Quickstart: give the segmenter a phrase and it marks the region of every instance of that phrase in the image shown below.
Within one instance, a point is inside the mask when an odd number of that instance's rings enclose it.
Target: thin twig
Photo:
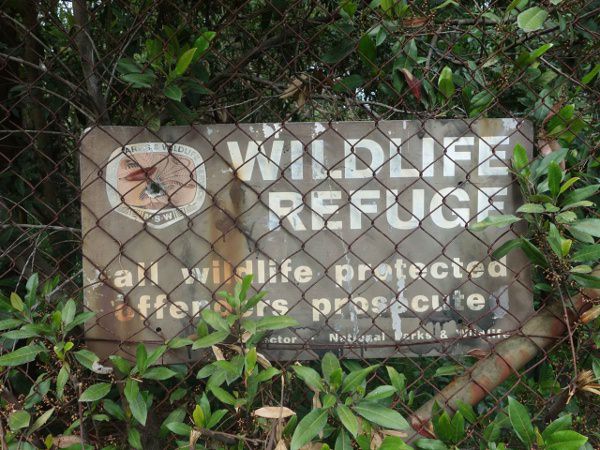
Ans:
[[[13,23],[19,27],[41,46],[45,49],[51,54],[55,56],[54,54],[54,50],[50,47],[42,40],[35,35],[32,30],[28,28],[23,24],[10,15],[4,12],[0,11],[1,15],[8,20],[12,21]],[[74,78],[76,77],[69,67],[61,58],[55,57],[52,61],[57,61],[63,69],[67,72]]]
[[[1,417],[0,419],[0,442],[2,450],[8,450],[7,444],[5,438],[5,433]]]
[[[99,78],[96,72],[96,65],[99,61],[95,61],[94,54],[94,45],[87,29],[90,20],[86,0],[74,0],[72,4],[75,27],[75,40],[80,56],[82,69],[87,87],[87,92],[95,107],[98,118],[101,123],[105,124],[109,123],[109,119],[105,101],[101,91]]]
[[[34,68],[49,75],[67,86],[74,91],[78,91],[80,88],[74,84],[50,71],[50,70],[42,65],[35,64],[18,57],[17,57],[0,52],[0,57]]]
[[[244,435],[239,435],[222,432],[205,429],[201,429],[201,434],[219,441],[226,443],[234,443],[240,440],[246,442],[257,444],[264,444],[266,440],[259,439],[249,438]]]
[[[40,224],[39,225],[33,224],[0,224],[0,229],[19,228],[24,228],[37,229],[48,230],[67,231],[76,234],[81,234],[81,229],[71,227]]]

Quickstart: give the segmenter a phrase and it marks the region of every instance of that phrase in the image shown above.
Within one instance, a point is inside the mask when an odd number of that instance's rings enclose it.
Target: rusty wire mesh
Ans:
[[[143,127],[141,135],[157,138],[159,125],[234,124],[237,132],[245,133],[241,123],[273,123],[286,130],[286,122],[320,122],[327,133],[335,131],[335,121],[370,121],[376,130],[383,119],[417,120],[422,134],[429,119],[461,119],[472,133],[471,119],[499,117],[533,122],[537,136],[530,144],[538,153],[545,145],[544,125],[564,104],[577,104],[575,115],[587,124],[588,134],[576,143],[585,160],[595,159],[598,145],[598,83],[581,81],[598,60],[598,17],[600,5],[597,1],[544,2],[551,17],[542,29],[525,33],[515,27],[516,16],[506,12],[511,2],[408,2],[384,8],[386,2],[318,1],[180,1],[143,0],[130,2],[8,1],[0,2],[0,205],[0,279],[7,290],[19,288],[33,271],[45,279],[59,275],[61,291],[81,300],[85,283],[82,267],[81,200],[79,173],[80,143],[88,126],[131,125]],[[512,391],[526,395],[542,414],[560,398],[560,391],[541,390],[530,381],[549,376],[563,386],[572,382],[574,357],[586,358],[591,345],[588,335],[574,327],[543,349],[533,363],[513,373],[499,390],[490,393],[479,410],[489,418]],[[463,372],[488,349],[466,355],[451,354],[460,337],[448,342],[433,337],[429,343],[441,356],[400,359],[385,357],[382,362],[396,365],[405,373],[415,398],[396,405],[408,417],[431,395],[441,390],[454,374]],[[163,64],[172,64],[179,52],[208,30],[216,33],[201,58],[181,80],[182,94],[165,91]],[[211,241],[195,236],[208,251],[195,256],[199,262],[216,252],[214,245],[242,223],[244,214],[221,209],[229,224]],[[457,93],[451,99],[441,95],[438,80],[445,65],[454,69]],[[165,395],[154,403],[157,416],[171,407],[169,397],[187,380],[163,384]],[[306,341],[284,346],[290,351],[318,358],[324,351]],[[327,239],[338,240],[356,261],[365,261],[356,239],[348,242],[328,231]],[[540,312],[550,294],[529,289],[536,311],[518,319],[523,323]],[[124,60],[156,75],[144,81],[128,79]],[[531,52],[545,44],[554,44],[532,65],[517,62],[524,52]],[[117,336],[115,349],[133,356],[136,331],[127,337]],[[339,343],[345,355],[364,360],[360,341]],[[409,259],[400,246],[378,229],[380,239],[389,245],[389,253]],[[289,295],[308,303],[310,288],[294,288]],[[591,400],[582,398],[579,405],[581,413],[599,413]],[[440,258],[446,257],[446,245],[429,232],[429,245],[438,244]],[[152,327],[146,342],[164,342],[166,336]],[[386,344],[392,354],[405,352],[409,342]],[[243,258],[271,256],[258,247],[244,252]],[[207,193],[215,200],[232,188],[229,182],[220,191]],[[296,251],[310,254],[310,242],[300,242]],[[163,292],[169,304],[177,300],[175,289]],[[275,363],[285,370],[293,363],[294,357]],[[259,193],[248,188],[260,206],[267,207]],[[264,398],[279,401],[279,392],[264,392]],[[334,262],[317,262],[325,275]],[[112,287],[113,294],[127,297],[127,290]],[[468,329],[471,319],[454,312]],[[335,318],[324,320],[323,327],[333,329]],[[217,288],[231,288],[232,275]],[[84,258],[102,272],[90,253]],[[510,267],[516,276],[528,267]],[[167,259],[171,242],[162,242]],[[388,285],[390,295],[400,294],[395,286]],[[493,352],[496,341],[484,337]],[[420,317],[423,331],[429,318]],[[326,181],[337,184],[328,171]],[[97,217],[97,228],[102,229],[102,217]],[[428,284],[443,297],[449,295]],[[344,295],[359,295],[359,288]],[[479,435],[473,425],[470,437]],[[207,293],[216,300],[215,289]],[[478,283],[468,276],[465,283]],[[197,317],[189,316],[191,326]]]

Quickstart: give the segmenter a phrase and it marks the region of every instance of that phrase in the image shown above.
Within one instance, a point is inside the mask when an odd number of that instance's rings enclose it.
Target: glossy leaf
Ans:
[[[316,408],[307,414],[297,425],[291,440],[290,446],[290,450],[298,450],[303,446],[308,443],[322,431],[327,422],[328,413],[325,409]]]
[[[83,392],[79,398],[79,402],[91,402],[99,400],[105,397],[110,391],[112,386],[111,383],[98,383],[89,387]]]
[[[359,425],[357,417],[354,414],[346,405],[340,405],[335,408],[336,413],[342,424],[348,431],[351,435],[355,437],[358,433],[359,429]]]
[[[514,431],[518,438],[529,448],[535,443],[535,434],[531,420],[531,418],[527,410],[523,405],[513,398],[509,396],[508,403],[508,415]]]
[[[182,54],[178,59],[175,69],[175,73],[179,76],[183,75],[188,68],[192,61],[197,50],[197,48],[193,47]]]
[[[43,346],[36,344],[31,344],[27,346],[22,347],[12,352],[0,356],[0,367],[12,367],[17,366],[28,363],[34,361],[38,354],[46,350]]]
[[[542,29],[545,21],[548,16],[548,12],[539,7],[532,7],[520,13],[517,18],[517,24],[522,30],[526,32],[530,32]]]
[[[394,410],[380,406],[380,404],[364,401],[356,405],[352,408],[361,416],[370,422],[388,429],[399,430],[405,430],[409,428],[409,424],[404,417]]]

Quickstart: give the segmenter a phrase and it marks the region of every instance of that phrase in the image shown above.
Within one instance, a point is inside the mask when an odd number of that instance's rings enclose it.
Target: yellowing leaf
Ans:
[[[253,414],[258,417],[268,418],[271,419],[286,418],[296,414],[296,413],[289,408],[285,407],[265,406],[267,407],[262,407],[254,411]]]

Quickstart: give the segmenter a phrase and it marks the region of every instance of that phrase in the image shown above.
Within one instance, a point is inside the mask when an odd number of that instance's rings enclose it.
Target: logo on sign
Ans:
[[[152,142],[127,145],[114,150],[110,156],[106,171],[106,190],[110,205],[120,214],[158,229],[164,228],[190,216],[201,208],[205,198],[206,176],[203,159],[197,150],[187,145]]]

